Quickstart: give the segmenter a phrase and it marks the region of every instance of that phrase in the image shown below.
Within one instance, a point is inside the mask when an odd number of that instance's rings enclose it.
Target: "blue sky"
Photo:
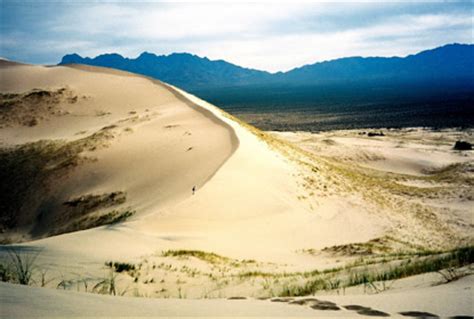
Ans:
[[[1,33],[0,56],[24,62],[49,64],[58,63],[64,54],[75,53],[86,56],[115,52],[128,57],[135,57],[144,51],[160,54],[168,54],[174,52],[188,52],[214,59],[224,59],[239,65],[271,71],[286,70],[309,63],[347,56],[402,56],[449,43],[473,43],[473,1],[415,2],[411,1],[383,2],[271,2],[243,3],[234,1],[206,2],[106,1],[17,1],[1,0]]]

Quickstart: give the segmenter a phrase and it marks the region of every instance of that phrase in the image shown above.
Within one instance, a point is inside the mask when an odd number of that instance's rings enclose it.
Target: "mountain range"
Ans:
[[[115,68],[149,76],[182,88],[262,129],[269,130],[325,130],[355,128],[428,126],[433,127],[470,127],[474,125],[474,45],[462,44],[451,44],[404,57],[349,57],[307,65],[284,72],[272,73],[241,67],[222,60],[214,61],[186,53],[176,53],[160,56],[146,52],[134,59],[126,58],[116,54],[106,54],[91,58],[84,58],[76,54],[65,55],[60,64],[76,63]]]
[[[406,57],[350,57],[315,63],[296,68],[286,72],[271,73],[264,71],[246,68],[221,60],[212,60],[187,53],[175,53],[168,55],[156,55],[152,53],[144,52],[134,59],[124,57],[116,53],[100,55],[94,58],[84,58],[76,54],[69,54],[64,56],[59,64],[83,64],[115,68],[149,76],[191,91],[216,88],[256,85],[317,85],[361,83],[361,82],[381,84],[407,83],[428,84],[433,83],[438,85],[451,84],[472,86],[474,82],[474,44],[449,44],[435,49],[423,51]]]

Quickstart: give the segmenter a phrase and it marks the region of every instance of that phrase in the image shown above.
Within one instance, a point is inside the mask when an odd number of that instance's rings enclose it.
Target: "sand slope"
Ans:
[[[0,299],[2,303],[2,314],[10,318],[49,317],[53,316],[66,317],[78,316],[83,317],[190,317],[220,317],[245,318],[282,317],[287,318],[310,317],[320,317],[371,318],[375,315],[365,315],[343,308],[348,305],[356,305],[376,310],[393,317],[403,318],[400,312],[418,312],[414,317],[422,317],[424,313],[443,317],[454,316],[471,316],[474,312],[472,301],[472,276],[445,286],[419,288],[414,290],[376,295],[354,296],[317,296],[317,300],[333,302],[341,310],[322,310],[314,309],[307,305],[294,305],[287,302],[272,302],[268,300],[227,300],[223,299],[205,300],[159,299],[103,296],[74,292],[24,287],[15,285],[0,283]],[[435,299],[442,302],[432,302]]]
[[[2,68],[1,91],[11,93],[31,92],[40,88],[48,93],[61,89],[67,90],[69,101],[60,100],[56,105],[43,98],[37,98],[32,106],[34,111],[46,104],[50,109],[52,104],[57,110],[54,114],[37,114],[38,124],[29,126],[4,121],[0,143],[6,145],[14,145],[41,140],[66,141],[70,143],[89,138],[89,146],[81,151],[79,156],[83,159],[80,163],[42,187],[52,189],[33,205],[23,209],[22,225],[31,224],[35,237],[48,235],[67,222],[56,220],[66,201],[89,195],[97,195],[122,192],[126,199],[112,206],[106,206],[107,210],[127,210],[142,214],[156,211],[170,203],[191,196],[193,186],[200,188],[215,172],[237,147],[238,141],[232,129],[204,110],[181,98],[162,84],[128,74],[100,70],[83,67],[59,67],[16,66]],[[38,224],[37,213],[47,204],[46,214]],[[20,109],[18,117],[29,116],[20,112],[29,111]],[[11,112],[16,112],[18,108],[14,108]]]
[[[382,150],[376,157],[386,156],[383,168],[401,166],[403,170],[387,172],[375,169],[372,149],[361,155],[358,143],[352,143],[356,155],[340,150],[320,154],[298,136],[276,137],[253,128],[217,108],[179,89],[144,77],[102,68],[79,66],[48,67],[5,64],[0,68],[2,103],[9,111],[1,113],[0,144],[10,175],[3,192],[28,179],[27,191],[20,189],[7,199],[19,204],[18,208],[5,207],[15,214],[2,221],[4,239],[23,244],[0,247],[0,260],[8,260],[7,250],[12,247],[27,254],[40,250],[37,262],[52,280],[44,286],[91,291],[91,287],[111,275],[117,276],[117,287],[123,294],[163,298],[217,298],[235,296],[267,297],[297,292],[299,288],[323,278],[319,271],[327,269],[327,286],[303,292],[309,294],[321,289],[339,291],[334,285],[333,271],[347,281],[353,272],[383,270],[415,258],[444,258],[445,250],[472,244],[472,214],[468,207],[472,200],[472,155],[467,155],[461,160],[446,149],[439,156],[447,167],[439,167],[428,176],[408,175],[404,159],[421,152],[415,148],[391,158],[395,142],[378,140],[369,146]],[[116,274],[105,262],[130,263],[132,270]],[[175,299],[164,313],[182,311]],[[277,313],[276,308],[257,310],[252,315]],[[96,296],[80,295],[89,303],[97,303]],[[419,187],[421,183],[431,183],[434,188]],[[199,252],[172,255],[182,250]],[[323,136],[323,145],[334,144]],[[132,301],[139,306],[148,301]],[[227,312],[227,303],[219,304]],[[42,174],[31,174],[39,168]],[[435,206],[448,200],[448,205]]]

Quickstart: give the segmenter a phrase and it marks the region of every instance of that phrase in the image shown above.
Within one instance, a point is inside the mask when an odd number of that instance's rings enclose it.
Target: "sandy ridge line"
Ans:
[[[65,64],[61,65],[47,66],[48,67],[67,67],[82,71],[111,74],[119,76],[124,76],[144,78],[161,87],[167,90],[175,96],[180,101],[195,111],[201,113],[206,118],[210,120],[217,125],[225,128],[229,133],[231,145],[231,151],[225,159],[216,169],[204,182],[202,188],[220,169],[229,159],[233,155],[240,145],[240,141],[233,127],[219,117],[213,112],[205,107],[190,100],[181,93],[180,90],[173,86],[151,77],[116,69],[79,64]]]
[[[63,65],[51,66],[49,67],[68,67],[83,71],[110,74],[121,76],[126,76],[144,78],[161,87],[164,88],[174,95],[177,99],[196,111],[200,113],[213,122],[229,130],[232,146],[232,152],[233,154],[238,147],[240,142],[235,130],[231,126],[202,105],[196,103],[190,100],[183,95],[180,90],[171,85],[148,76],[115,69],[110,68],[77,64],[61,64]]]

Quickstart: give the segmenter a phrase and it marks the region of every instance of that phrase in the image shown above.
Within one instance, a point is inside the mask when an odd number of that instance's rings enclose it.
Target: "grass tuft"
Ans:
[[[169,251],[164,251],[162,254],[163,257],[194,257],[210,263],[217,263],[227,261],[229,260],[229,258],[218,255],[214,253],[212,253],[196,250],[167,250]]]
[[[105,263],[106,266],[111,268],[115,270],[114,271],[119,273],[126,272],[132,272],[136,270],[136,269],[135,265],[130,263],[116,262],[115,262],[110,261]]]
[[[41,251],[31,253],[25,252],[12,248],[7,250],[10,260],[6,267],[2,265],[2,280],[7,281],[12,281],[22,285],[29,285],[33,282],[32,277],[37,268],[36,264],[36,260]]]

